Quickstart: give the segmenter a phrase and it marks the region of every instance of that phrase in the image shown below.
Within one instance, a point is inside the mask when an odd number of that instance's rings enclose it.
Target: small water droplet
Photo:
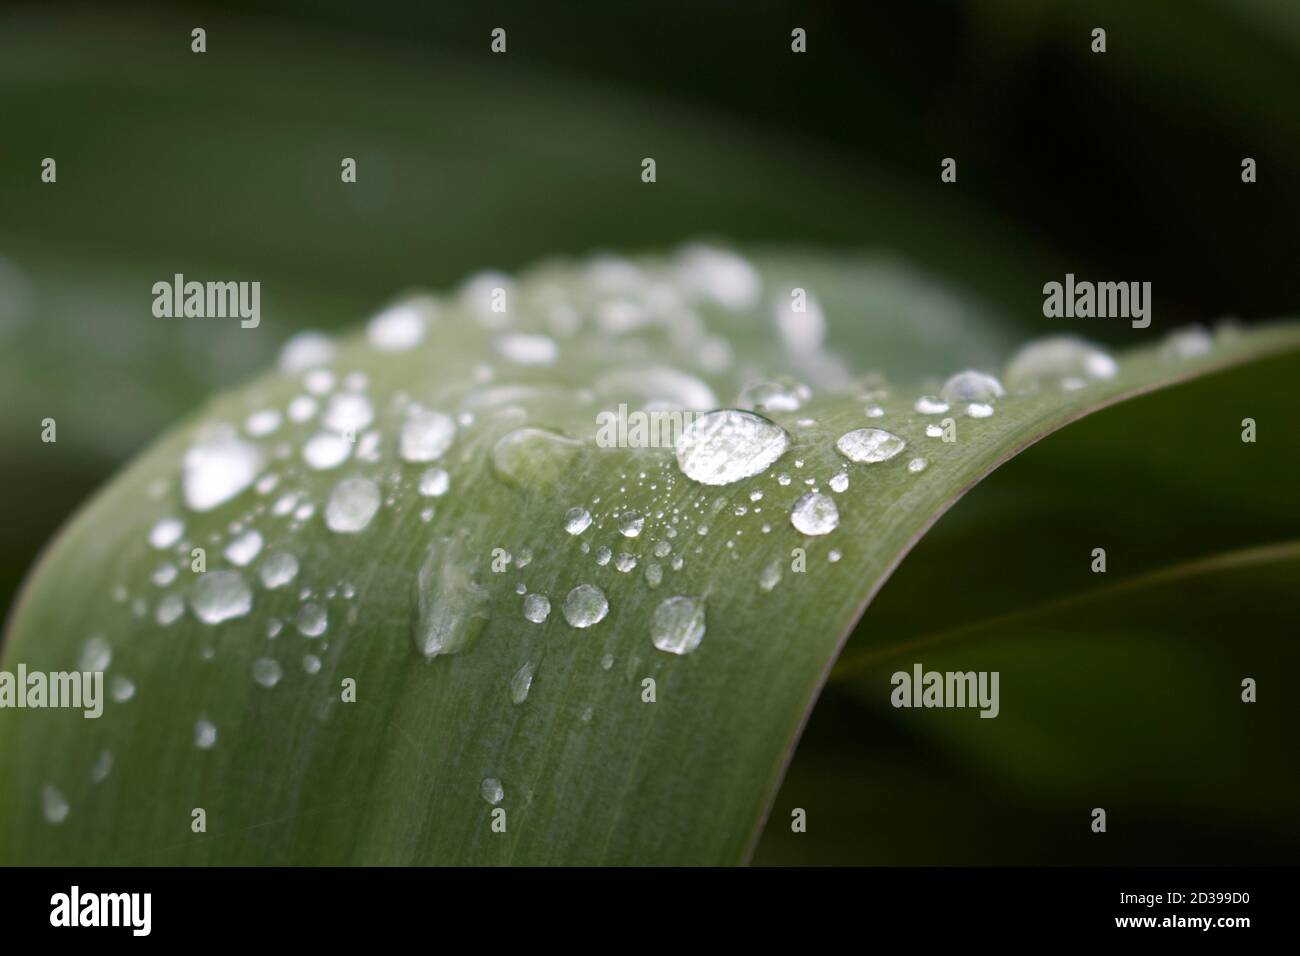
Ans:
[[[430,545],[415,581],[416,614],[413,624],[413,637],[416,648],[426,658],[455,653],[468,649],[480,634],[488,619],[488,591],[474,580],[474,566],[462,537],[444,538]]]
[[[907,467],[909,472],[916,473],[923,471],[928,466],[928,460],[923,457],[918,457],[910,460]]]
[[[202,718],[195,723],[193,736],[194,744],[198,749],[207,750],[211,749],[217,743],[218,731],[216,725],[206,718]]]
[[[926,426],[925,433],[927,437],[936,438],[940,437],[945,433],[942,427],[936,424],[930,424]]]
[[[367,337],[370,344],[379,351],[396,352],[408,350],[418,344],[425,335],[426,323],[424,316],[414,303],[398,303],[376,314],[367,325]]]
[[[604,619],[609,609],[607,598],[601,588],[588,584],[581,584],[572,589],[566,596],[563,607],[564,616],[570,625],[576,628],[588,628]]]
[[[90,636],[84,644],[78,660],[78,670],[85,672],[95,672],[107,670],[112,660],[112,647],[102,635],[96,634]]]
[[[986,403],[971,403],[967,405],[965,412],[968,417],[976,419],[982,419],[994,416],[994,409],[993,405]]]
[[[692,652],[701,642],[706,630],[704,599],[679,595],[668,598],[659,604],[652,616],[651,623],[652,642],[657,649],[673,654],[682,655]]]
[[[264,586],[269,590],[277,589],[291,582],[297,575],[299,568],[299,563],[295,555],[285,552],[277,552],[268,555],[262,562],[259,569],[260,578]]]
[[[782,579],[783,567],[782,563],[780,559],[775,559],[764,567],[759,577],[759,585],[762,590],[766,592],[772,591]]]
[[[559,348],[555,340],[546,335],[525,333],[506,333],[498,336],[495,341],[496,349],[503,358],[516,364],[532,366],[542,366],[554,364],[559,356]]]
[[[155,621],[161,625],[167,626],[175,622],[184,613],[184,602],[180,596],[175,594],[169,594],[160,599],[155,609]]]
[[[98,754],[92,767],[90,776],[92,783],[98,784],[108,777],[111,772],[113,765],[113,756],[110,750],[104,748]]]
[[[190,605],[196,617],[202,622],[213,625],[248,614],[252,605],[252,593],[240,573],[227,570],[214,570],[200,574],[190,597]]]
[[[281,666],[275,659],[262,657],[255,660],[252,666],[252,675],[255,681],[260,685],[267,688],[273,688],[281,679],[283,674]]]
[[[182,463],[182,480],[183,496],[188,507],[195,511],[206,512],[233,498],[252,484],[264,465],[265,455],[258,446],[244,440],[229,426],[221,426],[186,450]]]
[[[339,533],[358,533],[366,528],[378,510],[381,502],[381,491],[374,482],[366,478],[353,477],[341,480],[331,493],[325,508],[325,523],[330,530]]]
[[[442,456],[454,439],[456,428],[454,420],[447,414],[437,411],[413,407],[409,411],[400,431],[399,444],[399,454],[404,461],[416,463],[433,461]]]
[[[1067,382],[1078,382],[1081,386],[1091,380],[1112,378],[1117,374],[1118,366],[1115,360],[1102,348],[1076,336],[1064,335],[1038,339],[1024,345],[1013,357],[1006,368],[1006,386],[1014,391],[1031,391],[1050,384],[1056,384],[1068,389]]]
[[[936,397],[927,395],[918,398],[914,406],[917,412],[928,415],[941,414],[949,411],[950,405],[946,402]]]
[[[511,679],[509,689],[512,702],[516,704],[521,704],[528,698],[534,677],[534,665],[530,662],[521,666]]]
[[[708,413],[694,419],[679,435],[675,449],[678,466],[687,477],[707,485],[720,486],[763,473],[788,450],[789,438],[784,430],[772,422],[754,413],[727,409]]]
[[[865,416],[869,418],[879,418],[884,416],[885,413],[884,409],[879,405],[873,404],[865,407],[864,412]]]
[[[301,606],[295,618],[295,627],[304,637],[315,638],[324,634],[328,627],[328,612],[324,606],[314,603],[308,603]]]
[[[966,370],[951,376],[940,391],[943,399],[951,403],[975,402],[980,403],[987,403],[1003,396],[1006,391],[995,376],[973,370]]]
[[[837,508],[832,498],[817,492],[809,492],[797,500],[791,511],[791,524],[802,534],[813,536],[828,534],[839,526],[839,517]]]
[[[325,431],[316,433],[305,442],[302,449],[303,460],[312,470],[328,470],[338,467],[350,457],[353,449],[353,443],[338,433]]]
[[[602,545],[597,548],[596,557],[596,563],[601,566],[607,565],[610,561],[612,556],[612,551],[606,546]]]
[[[504,797],[504,790],[500,780],[490,777],[483,780],[480,787],[480,794],[485,801],[494,806],[500,803]]]
[[[551,609],[550,601],[545,595],[537,593],[530,593],[525,598],[523,604],[523,612],[526,619],[534,623],[540,624],[547,620]]]
[[[839,472],[832,476],[828,483],[831,490],[837,493],[842,493],[848,489],[849,485],[849,479],[847,474],[843,472]]]
[[[1161,355],[1167,358],[1186,359],[1203,356],[1211,352],[1214,345],[1213,337],[1202,325],[1191,325],[1170,331],[1161,346]]]
[[[645,519],[638,511],[625,511],[619,518],[618,524],[620,533],[626,538],[635,538],[639,536],[644,526]]]
[[[60,824],[67,818],[70,807],[62,792],[52,784],[48,784],[43,788],[41,796],[42,815],[45,821],[50,824]]]
[[[836,443],[837,450],[851,461],[858,463],[877,463],[891,459],[906,447],[906,441],[893,433],[877,428],[864,428],[850,431],[841,436]]]
[[[637,567],[638,560],[635,556],[628,553],[620,553],[615,560],[615,566],[618,571],[624,573],[628,573]]]
[[[242,567],[252,562],[260,551],[263,545],[263,536],[255,530],[250,529],[230,542],[224,552],[225,556],[232,564]]]
[[[110,691],[113,700],[118,703],[124,703],[131,700],[134,697],[136,689],[134,682],[128,678],[123,676],[115,676],[112,681]]]
[[[433,468],[426,470],[419,478],[419,494],[428,497],[439,497],[445,494],[449,487],[449,475],[447,471],[441,468]]]
[[[160,520],[152,528],[149,535],[149,542],[152,547],[160,550],[170,548],[178,542],[184,531],[184,524],[178,519],[169,517]]]

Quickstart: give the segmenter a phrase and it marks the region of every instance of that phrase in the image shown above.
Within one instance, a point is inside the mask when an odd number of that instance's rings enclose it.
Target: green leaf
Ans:
[[[917,413],[913,403],[973,358],[989,368],[1006,348],[976,312],[934,308],[933,284],[889,265],[759,253],[752,268],[729,253],[693,247],[674,257],[543,265],[516,280],[481,275],[454,295],[406,303],[427,325],[418,347],[380,352],[362,334],[342,342],[323,387],[364,390],[375,412],[346,464],[318,472],[303,465],[302,448],[319,423],[286,423],[265,439],[227,435],[256,410],[283,409],[304,390],[303,374],[272,374],[212,401],[200,416],[162,439],[104,490],[52,545],[21,597],[5,646],[6,667],[71,669],[93,633],[112,646],[111,675],[131,679],[136,692],[93,723],[65,710],[0,712],[0,853],[6,860],[219,863],[734,863],[747,859],[806,716],[847,632],[901,557],[961,494],[1002,462],[1058,427],[1123,398],[1300,345],[1295,325],[1185,335],[1120,355],[1116,374],[1064,390],[1057,383],[996,399],[992,417]],[[810,382],[814,393],[796,410],[764,409],[789,435],[789,449],[762,473],[718,487],[687,479],[669,448],[601,447],[599,412],[673,402],[698,408],[729,407],[755,378],[785,382],[777,408],[799,394],[789,381]],[[414,404],[456,417],[455,437],[436,462],[402,461],[400,434]],[[293,552],[302,570],[290,586],[269,590],[222,554],[249,527],[266,538],[255,567],[271,553]],[[212,625],[192,614],[158,625],[157,608],[183,594],[202,605],[237,578],[251,584],[251,611]],[[214,505],[230,473],[198,467],[195,444],[219,462],[253,459],[279,482]],[[835,446],[841,435],[876,426],[907,441],[903,453],[873,464],[850,464]],[[809,538],[791,526],[791,509],[812,483],[837,503],[838,529]],[[652,642],[652,630],[675,622],[681,643],[702,606],[705,634],[689,654],[666,653]],[[585,628],[565,597],[584,584],[603,590],[609,613]],[[180,541],[151,549],[150,530],[169,516],[185,522]],[[42,822],[42,795],[52,786],[70,808],[59,824]],[[418,493],[428,467],[445,468],[450,488],[440,497]],[[365,503],[382,505],[358,534],[330,530],[357,518]],[[566,532],[566,512],[584,506],[595,520],[577,535]],[[957,441],[927,437],[926,426],[950,416]],[[795,287],[815,295],[810,314],[788,312]],[[276,501],[292,492],[312,513],[277,514]],[[425,418],[424,448],[433,455],[441,419]],[[172,584],[151,582],[161,562],[181,566]],[[522,591],[549,599],[549,617],[528,609]],[[208,549],[204,576],[189,571],[193,546]],[[329,626],[316,636],[315,617],[305,604],[326,608]],[[98,783],[91,773],[107,750],[114,766]],[[492,312],[492,288],[505,289],[507,314]],[[207,833],[191,833],[191,812],[205,809]],[[792,571],[793,548],[806,549],[807,572]],[[882,321],[881,290],[891,288],[892,320]],[[493,832],[494,809],[505,810],[506,832]],[[340,699],[347,679],[356,681],[356,702]],[[838,472],[849,477],[842,494],[828,490]]]

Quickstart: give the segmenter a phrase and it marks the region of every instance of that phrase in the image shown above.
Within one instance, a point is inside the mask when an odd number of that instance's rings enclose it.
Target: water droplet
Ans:
[[[342,393],[332,396],[322,417],[322,423],[328,428],[340,433],[355,435],[364,430],[374,420],[374,412],[371,402],[364,395],[353,393]]]
[[[401,458],[408,462],[428,462],[440,458],[454,440],[456,427],[454,420],[448,415],[441,412],[413,407],[408,413],[400,432],[399,445]]]
[[[290,420],[296,423],[304,423],[314,416],[318,409],[318,404],[315,399],[305,395],[300,395],[291,400],[288,406],[287,413]]]
[[[618,571],[624,573],[628,573],[637,567],[638,560],[635,556],[628,553],[620,553],[615,560],[615,566]]]
[[[809,492],[797,500],[791,511],[791,522],[795,529],[803,534],[812,536],[828,534],[839,526],[839,517],[837,507],[831,498],[818,492]]]
[[[224,552],[225,556],[232,564],[242,567],[252,562],[260,551],[263,545],[263,537],[259,532],[250,529],[230,542]]]
[[[1005,391],[998,379],[991,375],[973,370],[967,370],[951,376],[940,391],[943,399],[951,403],[973,402],[988,403],[1004,395]]]
[[[556,342],[545,334],[507,333],[498,336],[495,343],[497,350],[506,360],[521,365],[540,366],[553,364],[559,358],[559,348]]]
[[[631,399],[630,403],[640,407],[664,410],[680,409],[694,411],[703,411],[716,408],[717,400],[711,388],[698,378],[669,367],[653,366],[648,368],[630,368],[608,373],[597,380],[595,386],[597,391],[621,399]]]
[[[304,672],[310,675],[318,673],[321,669],[322,663],[319,657],[315,655],[308,654],[303,657],[301,662]]]
[[[187,506],[193,510],[203,512],[210,510],[231,499],[251,485],[264,465],[265,455],[259,447],[238,437],[234,430],[228,426],[223,426],[192,446],[184,455],[182,465],[182,481],[183,493]]]
[[[269,590],[274,590],[291,582],[297,574],[299,569],[299,563],[295,555],[285,552],[271,553],[265,558],[260,566],[259,571],[262,583]]]
[[[418,344],[424,336],[426,327],[425,318],[413,303],[400,303],[384,310],[374,316],[367,325],[367,337],[370,344],[377,350],[388,352],[398,352],[408,350]]]
[[[441,539],[430,546],[417,576],[415,587],[416,616],[413,625],[413,638],[418,652],[428,658],[444,654],[452,654],[467,649],[478,636],[488,620],[488,591],[474,580],[472,563],[467,554],[463,537]]]
[[[1212,351],[1214,343],[1211,334],[1201,325],[1191,325],[1170,331],[1161,346],[1162,357],[1177,359],[1187,359],[1206,355]]]
[[[195,748],[209,750],[216,744],[218,733],[216,725],[205,717],[195,722],[193,736]]]
[[[449,475],[447,471],[441,468],[433,468],[426,470],[419,478],[419,494],[428,497],[439,497],[445,494],[449,487]]]
[[[45,821],[50,824],[60,824],[66,819],[70,808],[66,799],[58,788],[51,784],[44,787],[41,795],[42,815]]]
[[[782,579],[783,567],[782,563],[780,559],[775,559],[766,566],[759,575],[759,585],[762,590],[766,592],[772,591]]]
[[[938,398],[931,396],[923,396],[918,398],[914,406],[917,412],[928,415],[942,414],[948,411],[950,407],[948,403]]]
[[[923,457],[917,457],[908,462],[908,472],[917,473],[922,471],[928,466],[928,460]]]
[[[581,584],[571,590],[566,596],[563,607],[564,616],[570,625],[576,628],[588,628],[604,619],[609,609],[607,598],[601,588],[588,584]]]
[[[106,779],[111,772],[113,765],[113,754],[107,749],[103,749],[99,753],[92,767],[90,776],[92,783],[97,784]]]
[[[492,448],[492,464],[495,474],[505,482],[521,489],[546,489],[556,485],[571,474],[573,459],[583,447],[581,442],[541,428],[519,428],[501,437]]]
[[[196,617],[202,622],[213,625],[248,614],[252,605],[252,592],[239,573],[227,570],[214,570],[199,575],[190,598],[190,605]]]
[[[566,512],[564,522],[565,530],[571,535],[579,535],[591,525],[592,518],[589,512],[583,507],[573,507]]]
[[[832,476],[828,483],[832,491],[838,493],[842,493],[848,489],[849,485],[849,479],[847,474],[843,472],[839,472]]]
[[[252,675],[255,681],[260,685],[267,688],[273,688],[281,679],[283,674],[281,665],[272,658],[257,658],[252,664]]]
[[[244,427],[247,434],[253,437],[263,437],[272,433],[278,429],[282,421],[282,417],[279,411],[270,408],[255,411],[249,414],[245,420]]]
[[[740,392],[737,404],[743,409],[776,412],[787,412],[799,410],[810,395],[810,389],[805,385],[795,383],[766,381],[749,385]]]
[[[165,563],[158,566],[151,575],[151,579],[156,586],[161,587],[165,587],[171,584],[177,577],[179,573],[175,565],[169,563]]]
[[[829,563],[838,563],[842,557],[842,552],[837,549],[832,549],[827,555]]]
[[[646,566],[645,573],[645,578],[649,587],[656,588],[661,584],[663,576],[663,569],[659,564],[651,562]]]
[[[489,777],[483,780],[480,787],[480,794],[485,801],[494,806],[500,803],[504,797],[504,790],[502,784],[498,779]]]
[[[328,613],[324,606],[314,603],[308,603],[301,606],[296,616],[295,627],[304,637],[315,638],[324,634],[328,627]]]
[[[530,593],[525,598],[523,604],[523,612],[526,619],[534,623],[542,623],[548,618],[551,608],[550,600],[544,595],[536,593]]]
[[[940,437],[945,433],[942,427],[936,424],[930,424],[926,426],[925,433],[927,437],[936,438]]]
[[[651,635],[654,646],[661,651],[681,655],[690,653],[699,645],[705,633],[705,605],[703,599],[678,595],[668,598],[661,602],[653,613],[651,621]]]
[[[157,522],[150,531],[149,538],[150,545],[157,549],[166,549],[176,544],[182,536],[184,529],[183,523],[175,518],[164,518]]]
[[[993,405],[985,403],[969,403],[965,409],[965,413],[969,418],[982,419],[994,416],[994,409]]]
[[[601,657],[600,665],[603,670],[608,671],[611,669],[614,663],[614,657],[610,654],[606,654]]]
[[[530,662],[521,666],[511,679],[509,687],[512,702],[516,704],[524,703],[529,695],[534,675],[534,665]]]
[[[1117,374],[1118,366],[1114,359],[1103,349],[1076,336],[1064,335],[1043,338],[1027,343],[1011,359],[1005,373],[1007,387],[1015,391],[1032,391],[1049,384],[1057,384],[1064,388],[1067,381],[1086,381],[1112,378]]]
[[[837,450],[851,461],[859,463],[876,463],[888,460],[900,453],[906,446],[906,441],[893,433],[877,428],[864,428],[847,432],[838,439],[836,444]]]
[[[312,367],[328,363],[336,353],[335,345],[329,337],[319,332],[311,331],[304,331],[294,335],[284,343],[278,358],[278,366],[281,371],[290,374],[304,371]]]
[[[123,676],[116,676],[111,683],[111,695],[114,701],[118,703],[124,703],[130,700],[134,697],[136,688],[133,681]]]
[[[869,418],[876,418],[883,417],[885,413],[883,408],[881,406],[872,404],[874,405],[869,405],[864,408],[864,414]]]
[[[678,466],[687,477],[706,485],[721,486],[762,473],[788,450],[789,438],[786,432],[771,421],[750,412],[731,410],[720,410],[703,415],[693,420],[678,437],[675,450]]]
[[[325,508],[325,523],[330,530],[339,533],[358,533],[366,528],[378,510],[381,502],[381,491],[374,482],[365,478],[353,477],[342,480],[332,491]]]
[[[155,619],[160,625],[167,626],[175,622],[184,612],[184,603],[181,597],[175,594],[169,594],[160,599],[155,610]]]
[[[307,465],[314,470],[328,470],[338,467],[350,457],[354,444],[344,436],[334,432],[325,431],[316,433],[305,442],[302,448],[302,456]]]
[[[635,538],[639,536],[644,526],[644,518],[638,511],[626,511],[619,518],[618,524],[620,533],[625,537],[630,538]]]
[[[612,555],[611,550],[606,546],[602,545],[598,547],[596,554],[596,563],[601,566],[607,565],[611,559]]]
[[[84,644],[78,660],[78,670],[85,672],[107,671],[112,659],[112,647],[102,635],[96,634],[90,636]]]

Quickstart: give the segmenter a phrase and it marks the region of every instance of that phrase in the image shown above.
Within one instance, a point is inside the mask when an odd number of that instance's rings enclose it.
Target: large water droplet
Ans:
[[[1003,396],[1005,392],[1000,382],[994,376],[973,370],[967,370],[951,376],[940,391],[943,399],[951,403],[972,402],[987,403]]]
[[[797,500],[791,511],[791,523],[800,533],[812,536],[825,535],[836,529],[839,523],[838,510],[833,500],[828,496],[818,492],[809,492]]]
[[[381,504],[381,491],[374,482],[365,478],[353,477],[341,481],[333,490],[325,507],[325,523],[330,530],[340,533],[358,533],[368,526]]]
[[[196,511],[208,511],[233,498],[253,483],[264,464],[265,456],[260,447],[241,439],[230,426],[223,426],[194,445],[185,453],[182,465],[183,494],[188,507]]]
[[[429,547],[416,579],[415,588],[416,615],[413,624],[413,637],[417,650],[425,657],[456,653],[468,649],[488,621],[488,591],[476,582],[462,537],[441,539]]]
[[[838,439],[836,444],[837,450],[851,461],[859,463],[876,463],[888,460],[900,453],[906,446],[906,441],[893,433],[877,428],[863,428],[847,432]]]
[[[198,619],[206,624],[216,624],[248,614],[252,605],[252,592],[239,573],[227,570],[214,570],[200,574],[190,597],[191,608]]]
[[[678,466],[687,477],[706,485],[722,486],[762,473],[783,455],[788,448],[789,437],[784,430],[769,420],[751,412],[735,410],[719,410],[697,417],[681,432],[676,443],[676,455]]]
[[[673,596],[661,602],[653,613],[651,621],[651,635],[654,646],[659,650],[679,655],[688,654],[698,647],[706,631],[706,618],[705,604],[702,598],[683,596]]]
[[[587,628],[603,620],[609,609],[607,598],[601,588],[588,584],[581,584],[572,589],[566,596],[563,607],[563,613],[569,624],[576,628]]]
[[[448,415],[438,411],[414,408],[409,411],[401,429],[399,442],[401,459],[410,462],[426,462],[438,459],[452,443],[455,435],[455,421]]]
[[[1113,378],[1119,368],[1114,359],[1103,349],[1076,336],[1063,335],[1043,338],[1027,343],[1011,359],[1005,373],[1007,387],[1015,391],[1031,391],[1047,385],[1063,386],[1069,379],[1086,381]]]
[[[491,459],[494,473],[505,482],[519,488],[544,490],[553,487],[570,474],[574,459],[583,447],[581,442],[547,430],[529,427],[514,430],[503,436],[494,445]]]

